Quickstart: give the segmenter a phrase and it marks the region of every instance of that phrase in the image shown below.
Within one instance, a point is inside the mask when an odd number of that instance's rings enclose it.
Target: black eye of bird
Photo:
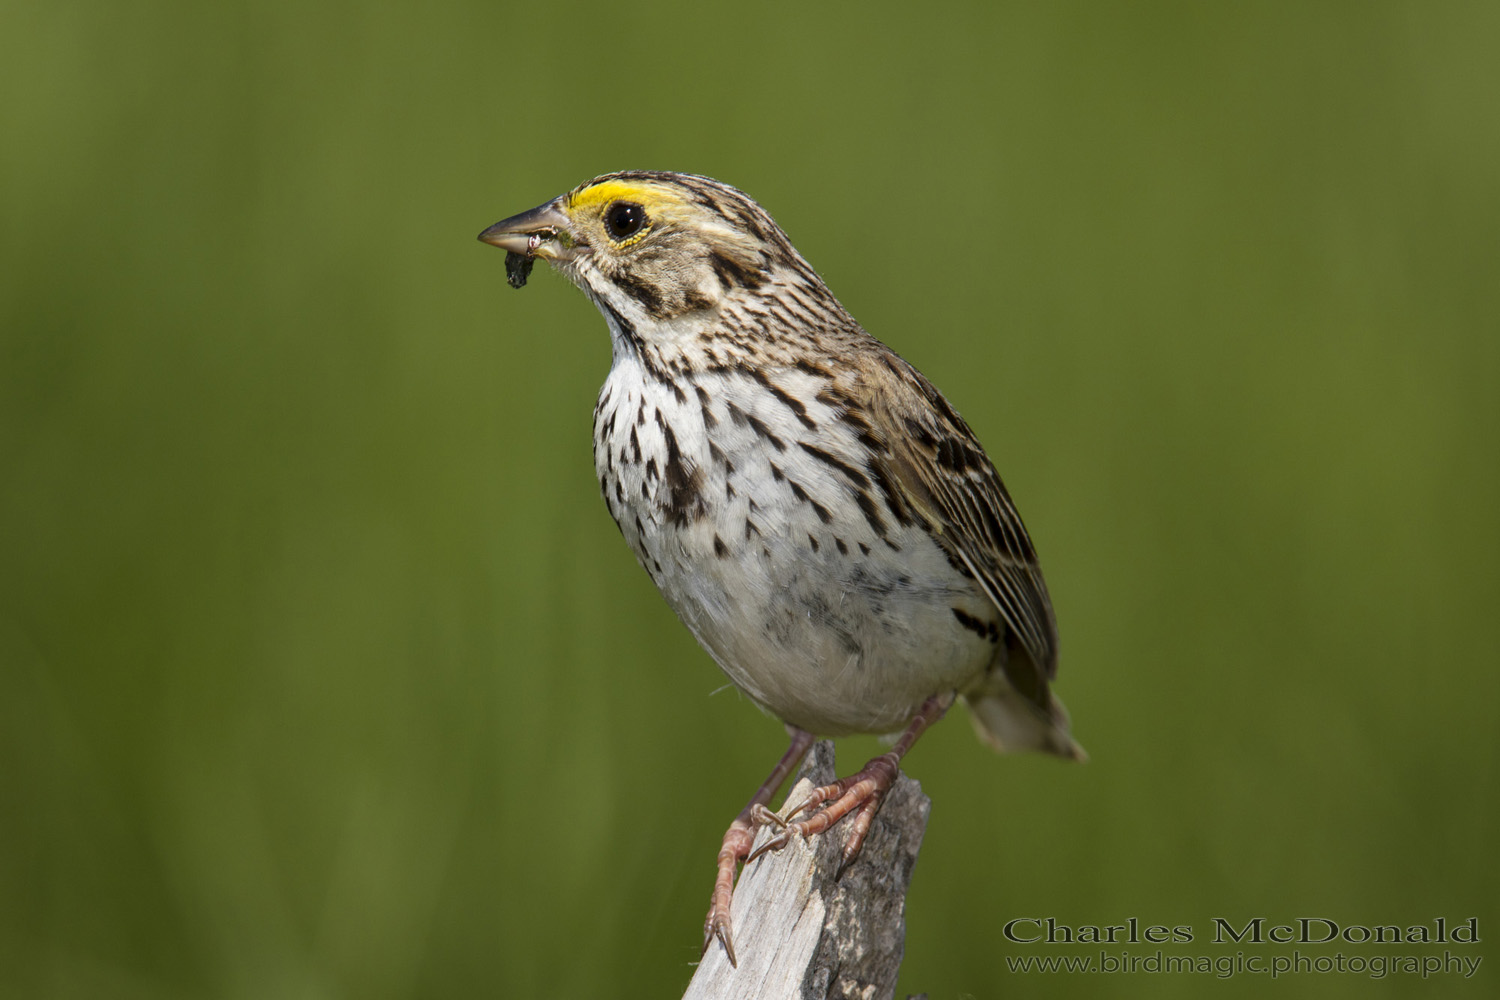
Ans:
[[[604,220],[607,231],[611,238],[617,241],[627,239],[640,231],[647,221],[646,213],[640,204],[624,201],[619,201],[612,204],[607,210]]]

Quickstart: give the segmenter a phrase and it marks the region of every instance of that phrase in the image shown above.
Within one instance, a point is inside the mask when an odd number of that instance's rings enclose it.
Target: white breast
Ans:
[[[809,449],[856,451],[855,433],[823,404],[808,402],[804,420],[753,379],[704,374],[678,388],[653,376],[630,352],[621,352],[602,390],[595,414],[595,465],[606,501],[626,540],[674,610],[739,688],[773,714],[799,727],[826,735],[898,730],[928,695],[966,687],[981,674],[995,652],[991,641],[958,623],[954,608],[974,618],[993,618],[995,609],[920,528],[887,523],[884,539],[869,523],[848,476]],[[779,387],[794,392],[802,372],[778,372]]]

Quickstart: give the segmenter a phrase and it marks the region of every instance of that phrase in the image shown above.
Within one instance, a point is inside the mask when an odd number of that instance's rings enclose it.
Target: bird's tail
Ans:
[[[1040,751],[1079,761],[1087,760],[1087,754],[1070,735],[1068,714],[1060,701],[1045,687],[1040,693],[1045,700],[1045,707],[1021,694],[1001,676],[992,675],[984,686],[964,695],[976,733],[980,740],[999,752]]]

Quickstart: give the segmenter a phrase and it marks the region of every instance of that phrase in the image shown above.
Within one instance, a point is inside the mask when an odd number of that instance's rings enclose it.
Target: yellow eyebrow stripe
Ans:
[[[657,187],[618,181],[607,181],[579,191],[569,197],[568,206],[573,209],[579,209],[623,199],[640,203],[649,210],[653,206],[681,200],[673,198]]]

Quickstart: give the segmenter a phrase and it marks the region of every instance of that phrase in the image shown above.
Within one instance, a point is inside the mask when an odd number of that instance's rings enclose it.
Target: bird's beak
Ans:
[[[561,206],[561,199],[555,199],[549,203],[501,221],[484,230],[478,238],[482,241],[517,255],[563,261],[571,259],[575,254],[574,244],[569,228],[569,220]]]

